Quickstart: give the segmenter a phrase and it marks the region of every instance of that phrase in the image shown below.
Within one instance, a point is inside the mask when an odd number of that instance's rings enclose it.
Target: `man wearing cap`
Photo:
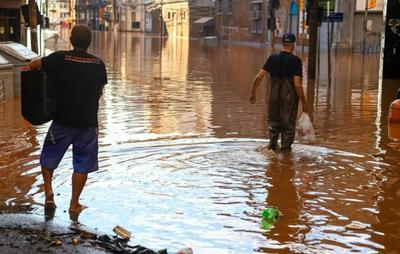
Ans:
[[[270,88],[268,108],[268,113],[269,135],[270,141],[269,148],[273,150],[277,150],[279,135],[281,135],[281,152],[290,152],[295,136],[295,131],[299,98],[301,101],[303,111],[307,113],[308,109],[302,85],[302,62],[300,58],[292,54],[296,37],[292,34],[285,34],[282,38],[283,50],[279,53],[274,54],[269,57],[263,67],[258,73],[252,86],[249,100],[253,105],[256,101],[256,90],[267,72],[270,74]]]

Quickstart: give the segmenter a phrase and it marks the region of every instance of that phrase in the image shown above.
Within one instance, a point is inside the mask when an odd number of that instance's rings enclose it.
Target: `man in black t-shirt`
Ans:
[[[53,172],[58,166],[65,153],[72,143],[73,149],[73,162],[72,193],[69,211],[73,213],[78,213],[86,207],[79,203],[79,198],[86,182],[88,173],[98,170],[98,116],[99,98],[101,97],[104,85],[107,84],[107,76],[105,66],[102,60],[88,53],[87,50],[91,42],[91,30],[85,26],[78,25],[72,29],[70,39],[74,49],[70,51],[58,51],[40,59],[33,60],[30,64],[31,69],[43,69],[51,78],[56,97],[56,107],[53,116],[53,121],[48,131],[41,154],[40,159],[44,181],[45,199],[45,209],[55,209],[52,181]]]
[[[281,134],[281,151],[290,151],[295,137],[295,130],[298,106],[299,99],[301,100],[304,113],[308,111],[308,109],[302,85],[302,63],[300,58],[292,54],[294,49],[295,37],[293,34],[285,34],[282,39],[283,46],[283,50],[279,53],[271,55],[267,60],[264,66],[259,72],[256,77],[252,87],[249,100],[253,105],[256,101],[256,90],[267,71],[270,75],[270,93],[268,107],[268,119],[269,127],[270,149],[276,150],[279,137]]]

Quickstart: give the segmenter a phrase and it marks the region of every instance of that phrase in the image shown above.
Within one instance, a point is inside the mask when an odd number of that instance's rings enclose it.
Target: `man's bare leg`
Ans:
[[[87,178],[88,174],[86,173],[80,173],[74,172],[72,178],[72,194],[69,211],[72,212],[79,212],[86,208],[85,206],[79,203],[79,198],[82,191],[85,185]]]
[[[46,168],[42,167],[42,174],[44,182],[45,200],[45,207],[48,208],[55,208],[54,197],[53,189],[52,188],[52,184],[53,170],[50,170]]]

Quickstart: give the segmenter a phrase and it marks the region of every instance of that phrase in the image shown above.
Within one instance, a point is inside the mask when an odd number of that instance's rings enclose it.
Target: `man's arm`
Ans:
[[[303,109],[303,112],[308,112],[308,106],[306,101],[302,84],[302,80],[300,76],[294,76],[294,82],[296,91],[301,101]]]
[[[250,94],[249,100],[253,105],[256,101],[256,91],[259,85],[266,74],[266,71],[263,69],[261,69],[258,74],[257,74],[252,86]]]
[[[29,65],[29,67],[33,70],[41,69],[42,67],[42,63],[41,58],[34,58],[36,59],[32,59]]]

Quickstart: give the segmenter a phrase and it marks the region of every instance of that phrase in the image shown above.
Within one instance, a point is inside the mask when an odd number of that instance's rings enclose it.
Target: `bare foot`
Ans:
[[[57,207],[54,201],[54,196],[53,192],[51,192],[45,196],[45,209],[55,209]]]
[[[82,204],[78,203],[77,205],[70,205],[69,212],[72,213],[79,213],[83,211],[84,209],[88,208],[88,207]]]

